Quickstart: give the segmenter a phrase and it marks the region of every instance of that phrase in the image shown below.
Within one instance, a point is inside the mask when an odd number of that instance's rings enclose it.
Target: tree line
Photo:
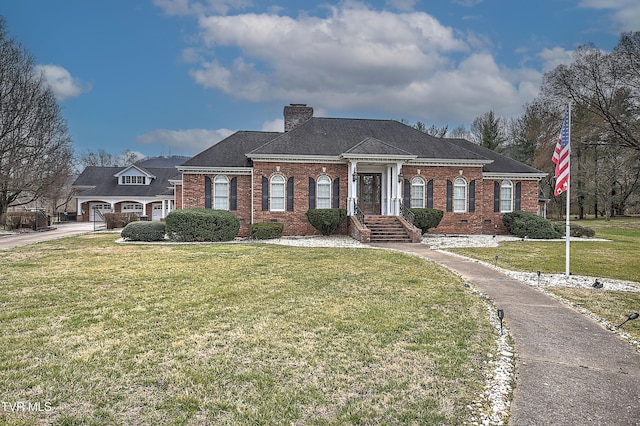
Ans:
[[[590,43],[577,49],[570,64],[560,65],[544,75],[539,96],[524,106],[524,114],[515,118],[497,117],[492,110],[476,118],[468,131],[463,125],[453,130],[419,122],[413,127],[437,137],[465,138],[550,174],[541,184],[542,196],[550,199],[550,210],[561,214],[564,196],[553,198],[551,189],[554,185],[552,155],[560,129],[564,110],[568,102],[572,104],[571,197],[575,212],[580,218],[588,214],[607,217],[640,209],[640,32],[622,33],[618,43],[611,52],[605,52]],[[54,212],[60,203],[70,199],[69,185],[78,168],[90,165],[107,166],[132,164],[137,158],[134,153],[127,151],[115,156],[102,150],[85,152],[75,156],[65,120],[44,75],[36,71],[33,58],[16,40],[8,36],[4,19],[0,18],[0,219],[9,207],[28,205],[37,201],[48,202]]]
[[[555,185],[554,166],[551,160],[560,131],[565,109],[570,102],[572,110],[571,143],[571,197],[572,213],[583,219],[588,214],[608,219],[612,216],[640,211],[640,32],[622,33],[618,43],[611,52],[605,52],[591,44],[579,47],[574,53],[571,64],[563,64],[544,74],[540,93],[534,100],[524,106],[524,114],[514,118],[497,117],[492,110],[474,119],[469,131],[462,126],[449,133],[446,127],[429,126],[419,122],[412,127],[438,137],[462,137],[550,174],[541,184],[541,197],[549,199],[550,212],[560,217],[564,210],[566,194],[554,198],[552,189]]]

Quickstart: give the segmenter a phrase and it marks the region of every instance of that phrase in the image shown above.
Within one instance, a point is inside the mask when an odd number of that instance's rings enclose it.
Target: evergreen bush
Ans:
[[[574,224],[570,224],[570,237],[586,237],[590,238],[595,236],[595,231],[591,228],[580,225]],[[566,223],[555,222],[554,224],[554,228],[558,233],[560,237],[565,235]]]
[[[270,222],[261,222],[259,223],[255,223],[251,225],[250,236],[252,238],[260,240],[280,238],[283,232],[284,226],[282,223]]]
[[[237,236],[240,227],[240,223],[238,219],[232,212],[223,210],[215,210],[203,208],[195,208],[191,209],[175,210],[168,214],[166,218],[166,233],[171,240],[189,242],[208,242],[231,241]]]
[[[306,214],[308,220],[312,226],[324,235],[331,235],[347,217],[346,209],[333,208],[329,209],[309,209]]]
[[[421,229],[423,234],[427,233],[429,229],[432,229],[437,227],[442,219],[444,214],[445,213],[441,210],[429,208],[411,208],[410,211],[414,213],[415,217],[414,222],[414,226]]]
[[[127,224],[121,232],[121,237],[128,241],[143,241],[147,242],[156,241],[162,241],[165,239],[166,229],[165,223],[161,222],[135,221]]]
[[[561,237],[550,221],[545,218],[529,212],[518,211],[504,214],[502,219],[505,226],[511,234],[521,238],[527,237],[533,239],[552,239]]]

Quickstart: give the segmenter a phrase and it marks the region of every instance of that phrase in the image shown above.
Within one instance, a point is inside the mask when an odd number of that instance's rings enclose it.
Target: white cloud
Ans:
[[[43,73],[57,100],[62,101],[66,99],[79,96],[81,93],[90,91],[91,87],[87,85],[83,87],[83,85],[79,80],[72,77],[68,70],[60,66],[51,64],[49,65],[39,65],[35,67],[36,72]]]
[[[150,145],[160,145],[165,146],[174,152],[195,154],[211,146],[234,133],[234,131],[227,129],[210,130],[206,129],[170,130],[162,129],[158,129],[139,136],[135,139],[138,143]]]
[[[556,47],[552,49],[543,49],[538,55],[543,61],[543,71],[549,71],[557,67],[558,65],[571,63],[573,59],[573,51],[565,49],[561,47]]]
[[[328,13],[323,17],[304,15],[295,18],[270,14],[242,14],[231,16],[202,16],[199,21],[203,44],[209,48],[209,60],[200,59],[200,65],[191,70],[191,77],[202,86],[221,91],[234,97],[255,102],[281,100],[284,104],[294,99],[321,108],[336,110],[375,108],[393,114],[394,118],[419,116],[434,121],[469,121],[490,109],[505,115],[518,114],[540,80],[540,73],[528,68],[506,69],[497,65],[492,55],[484,51],[489,43],[482,35],[470,34],[464,38],[452,28],[442,25],[432,16],[423,12],[396,13],[376,10],[356,1],[327,7]],[[236,49],[236,58],[228,59],[223,55]]]
[[[602,10],[610,10],[611,14],[610,18],[614,25],[612,32],[616,34],[627,31],[637,31],[640,20],[640,2],[637,0],[580,0],[580,7]]]
[[[271,132],[283,132],[284,130],[284,119],[275,119],[274,120],[263,123],[262,130],[262,131]]]

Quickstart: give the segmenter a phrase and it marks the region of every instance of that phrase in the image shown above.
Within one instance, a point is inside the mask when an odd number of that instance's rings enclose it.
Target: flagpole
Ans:
[[[566,240],[565,255],[565,273],[566,277],[570,277],[570,179],[571,167],[570,154],[569,152],[568,165],[568,174],[566,190],[566,213],[565,236]],[[571,104],[569,101],[568,108],[568,120],[569,118],[568,134],[569,142],[571,139]]]

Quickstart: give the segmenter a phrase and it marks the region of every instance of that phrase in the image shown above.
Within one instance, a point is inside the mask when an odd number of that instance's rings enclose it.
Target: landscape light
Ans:
[[[537,274],[538,282],[538,286],[540,286],[540,282],[541,272],[539,269],[536,273]]]
[[[494,266],[497,266],[497,264],[499,257],[498,255],[495,255],[495,259]]]
[[[500,333],[502,336],[503,332],[503,326],[504,310],[502,309],[498,309],[497,312],[498,317],[500,320]]]
[[[626,320],[621,323],[621,324],[616,327],[619,328],[628,321],[637,319],[640,316],[639,313],[635,312],[631,314],[630,314]]]

